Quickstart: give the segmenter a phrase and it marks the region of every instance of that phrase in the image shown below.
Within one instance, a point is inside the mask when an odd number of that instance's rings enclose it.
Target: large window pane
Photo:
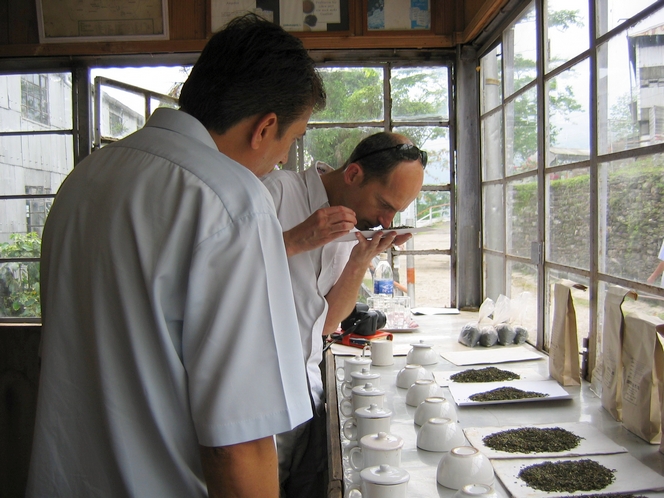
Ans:
[[[481,113],[484,113],[492,109],[501,104],[502,100],[502,45],[499,45],[482,58],[481,57],[480,66],[481,75],[480,82],[480,97]]]
[[[394,121],[436,121],[449,119],[448,100],[448,67],[408,67],[406,68],[394,68],[391,73],[392,116]]]
[[[504,237],[505,229],[503,213],[503,189],[502,185],[488,185],[483,188],[483,209],[484,217],[483,222],[484,244],[485,248],[497,251],[504,251]]]
[[[536,20],[534,4],[531,4],[515,22],[504,33],[503,44],[504,50],[503,54],[505,77],[505,95],[509,96],[535,79],[537,58],[536,45]]]
[[[346,68],[335,67],[337,68],[321,68],[319,71],[324,82],[327,95],[327,104],[324,110],[314,113],[311,119],[312,123],[368,122],[382,120],[384,115],[383,84],[383,69],[378,67]]]
[[[450,284],[450,257],[446,255],[413,255],[414,266],[409,272],[407,266],[407,257],[402,255],[399,259],[399,278],[402,285],[407,286],[407,276],[408,272],[415,280],[414,291],[414,301],[411,295],[411,306],[451,307]],[[433,248],[435,241],[427,241],[425,235],[429,234],[415,234],[415,249]]]
[[[589,48],[589,29],[588,2],[576,0],[547,0],[546,5],[547,9],[546,20],[547,47],[545,61],[547,71],[554,69]]]
[[[411,141],[428,154],[428,160],[425,171],[424,185],[442,185],[450,183],[450,155],[449,132],[448,128],[428,126],[429,127],[395,127],[393,131],[407,136]]]
[[[548,109],[547,136],[548,142],[546,166],[553,166],[587,160],[589,156],[590,137],[589,132],[589,86],[590,76],[588,58],[548,81],[547,85],[548,95],[547,105]]]
[[[530,258],[532,243],[537,241],[538,205],[537,178],[533,176],[516,182],[508,182],[507,187],[506,217],[507,249],[508,253],[513,255]]]
[[[314,165],[316,161],[321,161],[331,166],[336,169],[342,166],[358,143],[366,137],[382,131],[382,128],[345,128],[336,127],[332,128],[316,128],[307,130],[304,139],[304,169]]]
[[[537,303],[538,281],[538,275],[536,266],[519,262],[507,261],[507,276],[509,284],[509,296],[512,302],[512,308],[515,313],[514,320],[516,325],[520,325],[526,328],[529,333],[528,342],[532,343],[536,342],[538,326],[538,315],[539,315]]]
[[[655,3],[657,0],[596,0],[596,4],[598,32],[597,35],[598,37],[604,34],[638,13],[647,7]]]
[[[41,234],[45,218],[51,206],[52,199],[46,198],[0,200],[0,259],[13,259],[12,261],[0,262],[0,318],[34,318],[40,316],[39,293],[39,263],[32,261],[16,261],[15,258],[36,258],[40,257],[41,239]]]
[[[506,283],[505,282],[505,261],[503,256],[485,253],[484,258],[484,294],[485,298],[489,298],[496,301],[501,294],[505,294]]]
[[[418,196],[416,200],[417,208],[417,217],[415,226],[420,227],[430,227],[442,232],[439,242],[436,248],[441,249],[450,249],[449,223],[450,223],[450,191],[423,191]],[[398,213],[394,222],[395,226],[404,225],[411,225],[407,213]]]
[[[105,85],[102,85],[100,126],[101,136],[105,138],[120,139],[125,137],[143,127],[145,123],[145,117],[146,101],[144,96],[136,93]]]
[[[598,85],[599,153],[602,154],[660,143],[664,140],[664,61],[662,55],[662,38],[659,32],[664,9],[624,32],[620,33],[598,48]]]
[[[0,264],[0,318],[18,318],[27,319],[40,317],[41,313],[39,294],[39,262],[9,262]],[[26,236],[6,243],[0,243],[0,257],[4,257],[5,253],[10,252],[11,248],[20,245],[25,245]],[[40,240],[36,240],[33,245],[40,246]]]
[[[599,174],[600,181],[599,196],[599,228],[600,234],[599,253],[599,268],[601,272],[620,277],[645,283],[659,262],[658,256],[664,234],[664,182],[664,155],[655,155],[638,158],[609,162],[600,165]]]
[[[503,127],[503,116],[502,111],[501,109],[485,117],[481,120],[481,156],[483,181],[487,181],[501,179],[504,175],[504,150]]]
[[[506,135],[505,145],[506,149],[506,156],[507,174],[511,175],[525,171],[530,171],[537,168],[537,93],[535,87],[520,95],[506,106],[506,115],[505,119]]]
[[[546,260],[583,269],[589,269],[589,243],[591,239],[590,226],[590,201],[589,170],[584,168],[578,170],[559,172],[547,175],[546,180],[546,204],[547,208],[546,225],[547,248],[546,253]]]
[[[72,128],[71,94],[72,79],[70,73],[42,73],[38,74],[10,75],[0,76],[0,131],[10,132],[25,131],[67,130]]]
[[[0,136],[0,195],[15,195],[47,193],[55,194],[61,183],[73,167],[73,150],[72,137],[68,135],[14,135],[12,136]]]

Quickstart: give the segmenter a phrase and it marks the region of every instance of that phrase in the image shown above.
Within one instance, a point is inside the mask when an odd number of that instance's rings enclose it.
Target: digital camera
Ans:
[[[352,334],[364,336],[371,336],[375,334],[377,330],[385,326],[387,321],[384,313],[377,310],[369,310],[368,305],[358,302],[350,315],[341,322],[341,328],[345,334]]]

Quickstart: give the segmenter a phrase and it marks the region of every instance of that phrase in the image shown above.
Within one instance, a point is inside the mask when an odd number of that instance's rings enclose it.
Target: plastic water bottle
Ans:
[[[386,259],[386,255],[381,253],[381,259],[374,271],[373,281],[374,291],[373,289],[374,295],[392,296],[394,287],[393,274],[392,270]]]

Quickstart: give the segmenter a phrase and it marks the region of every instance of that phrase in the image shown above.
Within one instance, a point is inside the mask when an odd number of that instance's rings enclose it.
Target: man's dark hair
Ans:
[[[405,160],[389,148],[403,143],[403,138],[392,132],[380,132],[369,136],[360,141],[342,167],[344,170],[349,164],[354,162],[360,164],[364,173],[363,185],[373,180],[384,182],[392,170]],[[373,153],[382,149],[388,149],[381,152]]]
[[[253,14],[248,14],[230,21],[225,28],[215,34],[206,45],[182,88],[179,100],[181,110],[195,117],[209,130],[222,134],[241,121],[251,116],[263,116],[273,111],[277,116],[280,134],[309,108],[324,109],[326,97],[323,83],[315,68],[314,62],[303,47],[302,42],[279,26]]]

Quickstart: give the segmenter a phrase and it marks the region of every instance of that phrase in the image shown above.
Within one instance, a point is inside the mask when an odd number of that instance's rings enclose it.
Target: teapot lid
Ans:
[[[409,481],[410,476],[408,472],[401,468],[392,466],[385,464],[380,464],[382,465],[365,468],[360,474],[363,481],[381,485],[395,485],[404,483]]]
[[[372,363],[370,357],[368,357],[356,355],[356,356],[349,358],[348,358],[343,361],[353,364],[368,365]]]
[[[369,368],[364,367],[360,370],[362,371],[357,371],[351,372],[351,378],[368,379],[375,379],[380,377],[380,374],[376,372],[371,372]]]
[[[409,344],[414,348],[431,348],[434,347],[430,344],[424,342],[424,340],[420,340],[419,342]]]
[[[367,396],[377,396],[385,394],[385,390],[379,388],[375,386],[370,382],[368,382],[363,385],[359,385],[352,388],[352,393]]]
[[[356,418],[380,418],[391,417],[392,411],[386,408],[378,406],[376,403],[372,403],[368,406],[366,406],[356,409],[354,413]]]
[[[379,433],[369,434],[362,437],[360,442],[363,447],[374,450],[395,450],[403,447],[405,441],[400,436],[389,434],[385,432],[377,432]]]

